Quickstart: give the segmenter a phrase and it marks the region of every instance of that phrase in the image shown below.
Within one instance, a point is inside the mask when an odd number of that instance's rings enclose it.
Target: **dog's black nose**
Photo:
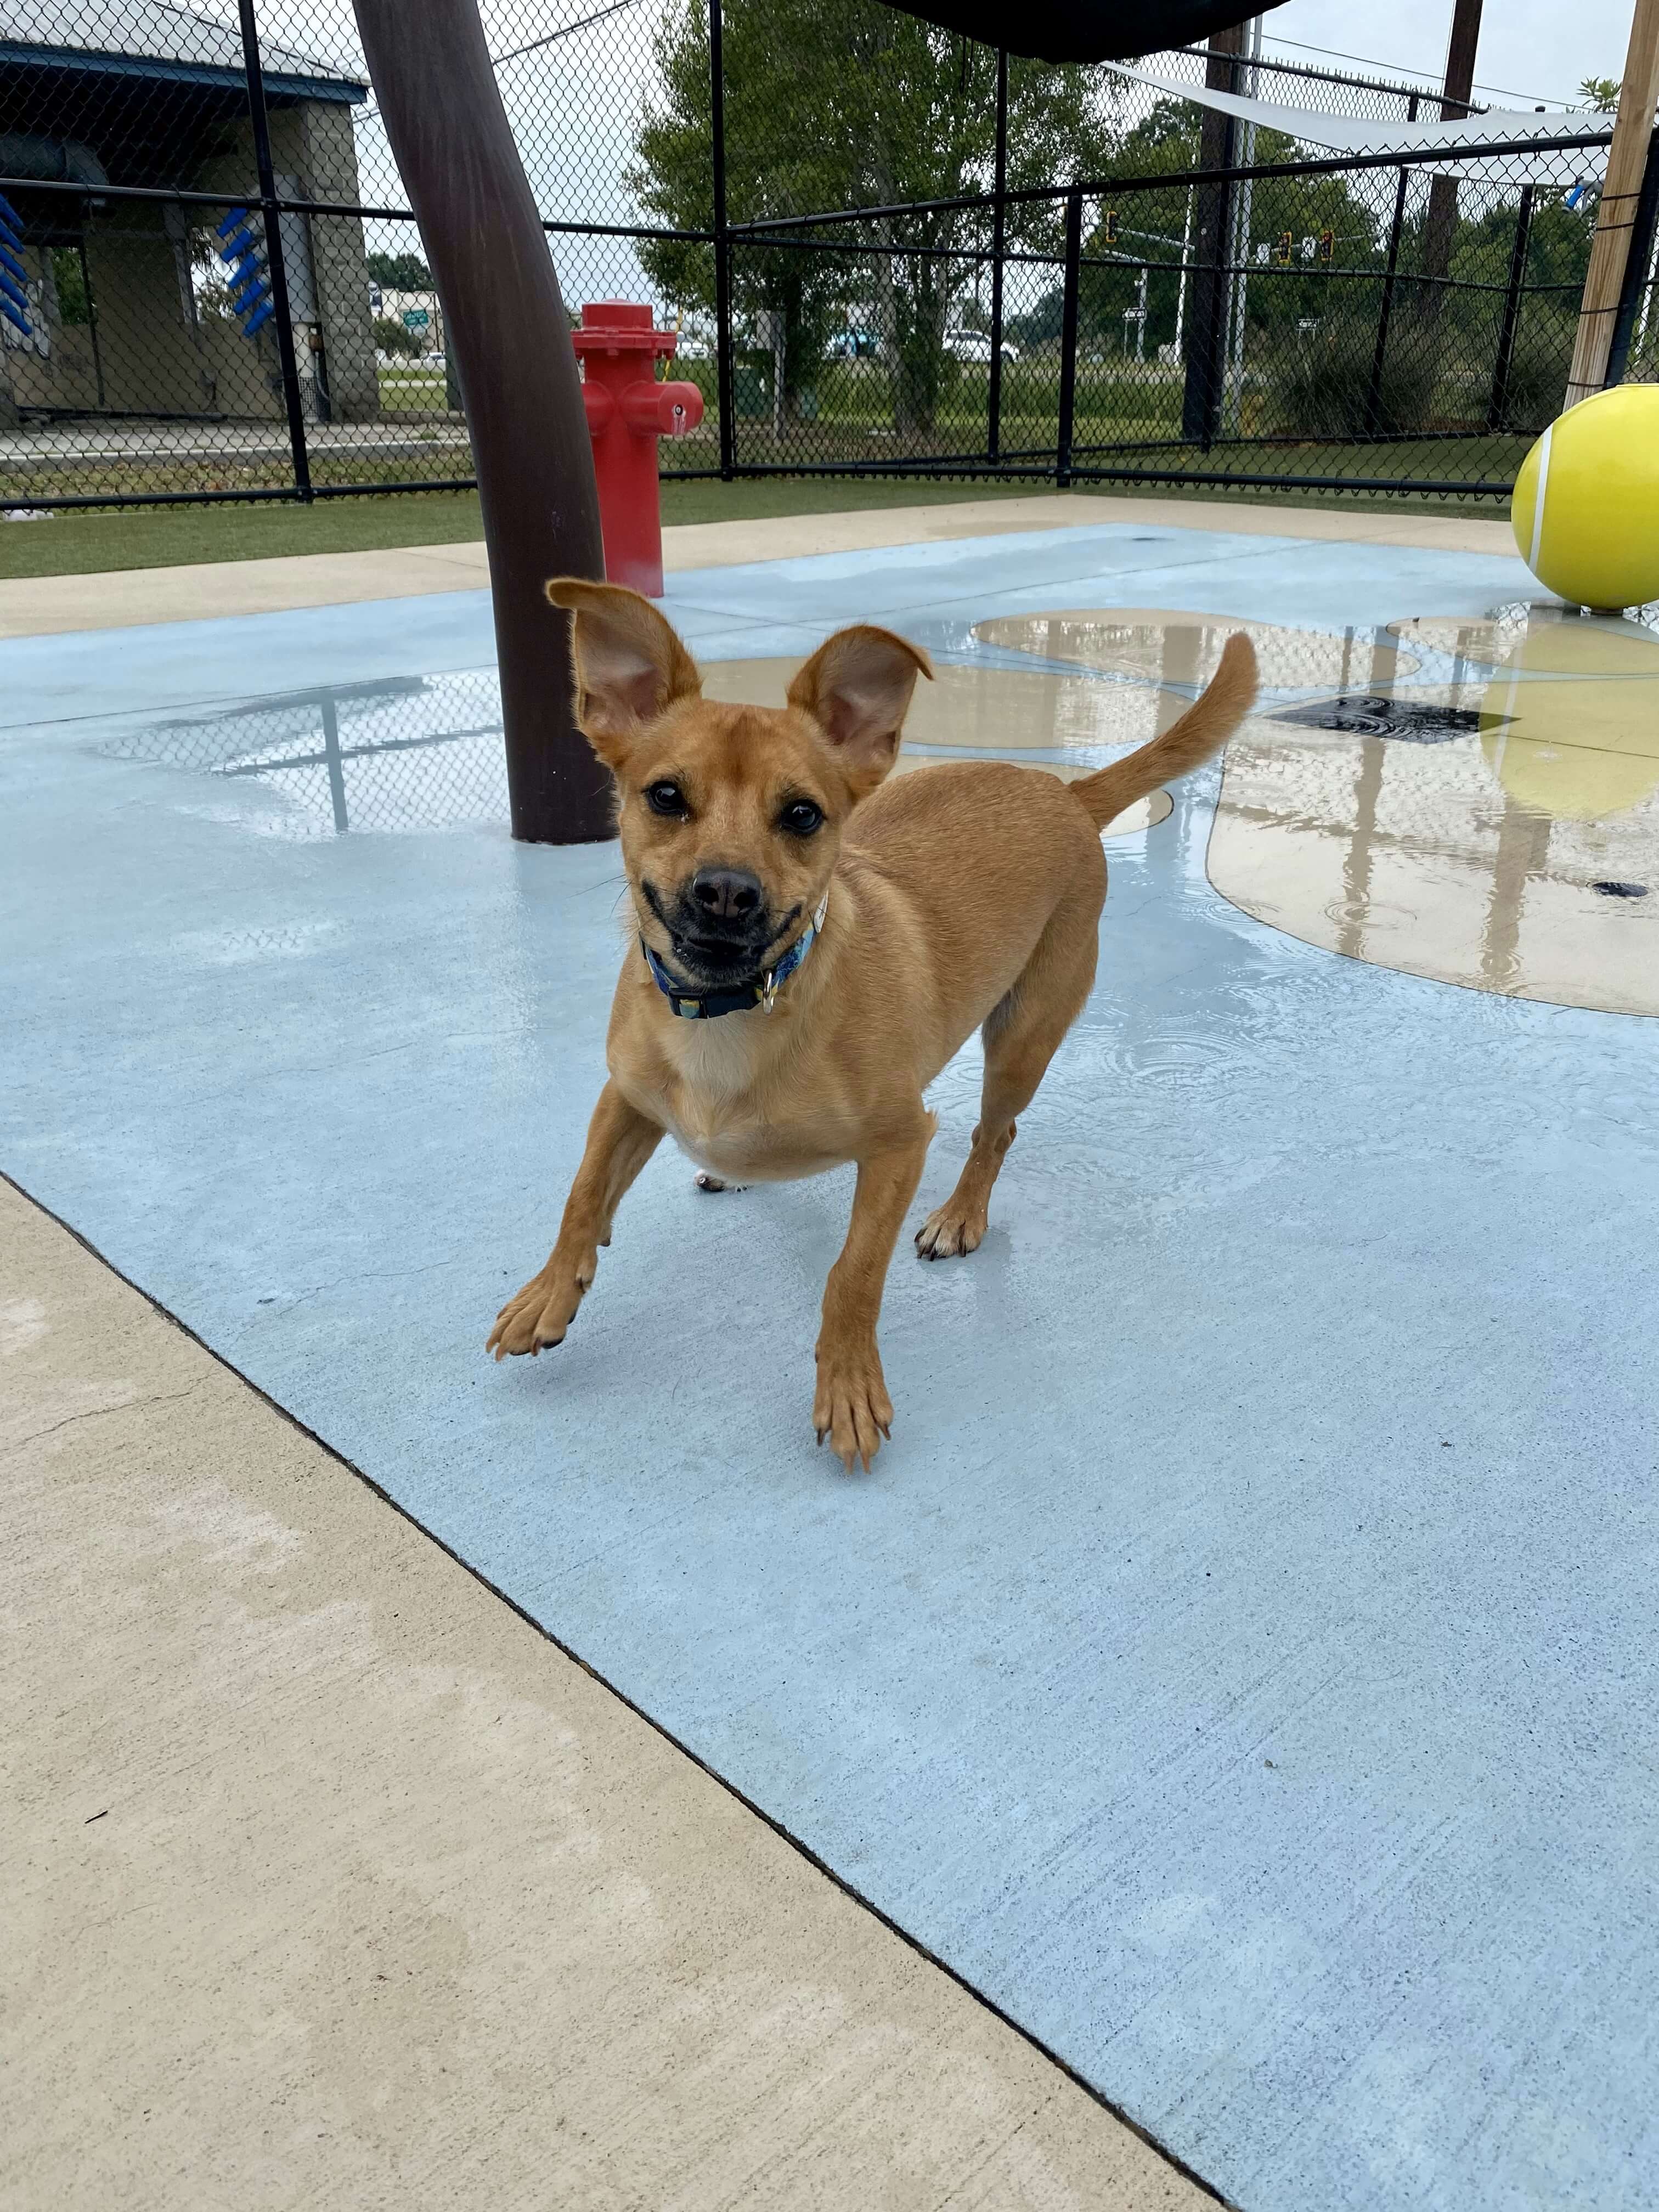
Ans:
[[[759,912],[763,894],[759,879],[748,872],[732,869],[713,868],[698,871],[689,886],[692,901],[706,915],[729,921],[745,921]]]

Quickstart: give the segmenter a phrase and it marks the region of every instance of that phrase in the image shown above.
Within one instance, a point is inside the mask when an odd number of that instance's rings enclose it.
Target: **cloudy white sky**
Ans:
[[[1477,61],[1477,80],[1486,87],[1553,104],[1570,102],[1584,76],[1618,76],[1621,72],[1633,0],[1486,0]],[[1414,75],[1437,76],[1443,69],[1452,0],[1371,0],[1359,7],[1351,0],[1288,0],[1264,17],[1264,31],[1270,42],[1291,41],[1347,53]],[[355,46],[349,0],[261,0],[259,15],[269,36],[289,37],[305,48],[346,52]],[[592,14],[599,0],[482,0],[482,10],[494,51],[501,52],[562,21]],[[230,0],[208,0],[204,11],[234,17]]]
[[[1617,77],[1621,75],[1633,0],[1486,0],[1476,62],[1477,83],[1527,97],[1527,103],[1566,104],[1573,100],[1579,81],[1589,76]],[[1291,40],[1359,55],[1413,74],[1437,76],[1443,72],[1452,11],[1450,0],[1398,0],[1354,6],[1352,0],[1288,0],[1264,17],[1264,35],[1270,45]]]
[[[640,0],[615,16],[502,66],[500,82],[544,210],[579,220],[628,222],[635,215],[621,179],[649,67],[649,29],[667,0]],[[1583,77],[1620,75],[1633,0],[1486,0],[1475,76],[1487,105],[1572,105]],[[1431,83],[1443,76],[1453,0],[1288,0],[1262,19],[1267,52],[1321,64],[1334,52]],[[349,0],[258,0],[264,35],[352,64],[358,53]],[[606,0],[479,0],[491,52],[504,56],[563,24],[580,24],[603,9]],[[556,250],[562,274],[577,298],[636,286],[642,280],[625,243],[564,240]],[[358,139],[364,194],[371,201],[394,194],[389,161],[373,120]],[[395,249],[414,242],[402,226],[375,226],[371,245]],[[551,121],[549,108],[584,117],[584,127],[575,134]],[[233,0],[194,0],[202,11],[234,15]]]

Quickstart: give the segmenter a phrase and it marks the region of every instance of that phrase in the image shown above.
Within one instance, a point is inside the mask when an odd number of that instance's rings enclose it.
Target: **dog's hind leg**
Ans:
[[[1035,1095],[1053,1056],[1086,1000],[1093,980],[1097,951],[1098,890],[1092,896],[1068,896],[1054,915],[1017,983],[988,1016],[981,1029],[985,1060],[980,1119],[957,1186],[945,1203],[931,1213],[915,1238],[920,1256],[932,1260],[973,1252],[987,1233],[989,1195],[1017,1130],[1017,1119]]]

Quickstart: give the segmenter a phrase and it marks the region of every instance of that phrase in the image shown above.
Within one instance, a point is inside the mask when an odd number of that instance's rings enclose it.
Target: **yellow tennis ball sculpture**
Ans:
[[[1544,586],[1566,601],[1593,608],[1620,609],[1659,599],[1659,385],[1627,383],[1595,395],[1568,410],[1547,429],[1525,459],[1516,483],[1511,507],[1512,528],[1522,558]]]

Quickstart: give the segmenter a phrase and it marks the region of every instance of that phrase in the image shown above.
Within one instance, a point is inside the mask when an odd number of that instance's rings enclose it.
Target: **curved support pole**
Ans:
[[[568,843],[612,836],[611,780],[574,724],[568,617],[547,605],[542,586],[554,574],[604,580],[604,557],[590,440],[569,325],[543,228],[496,86],[475,0],[353,0],[374,91],[442,304],[447,343],[459,378],[474,452],[489,562],[504,719],[513,836],[526,841]]]

